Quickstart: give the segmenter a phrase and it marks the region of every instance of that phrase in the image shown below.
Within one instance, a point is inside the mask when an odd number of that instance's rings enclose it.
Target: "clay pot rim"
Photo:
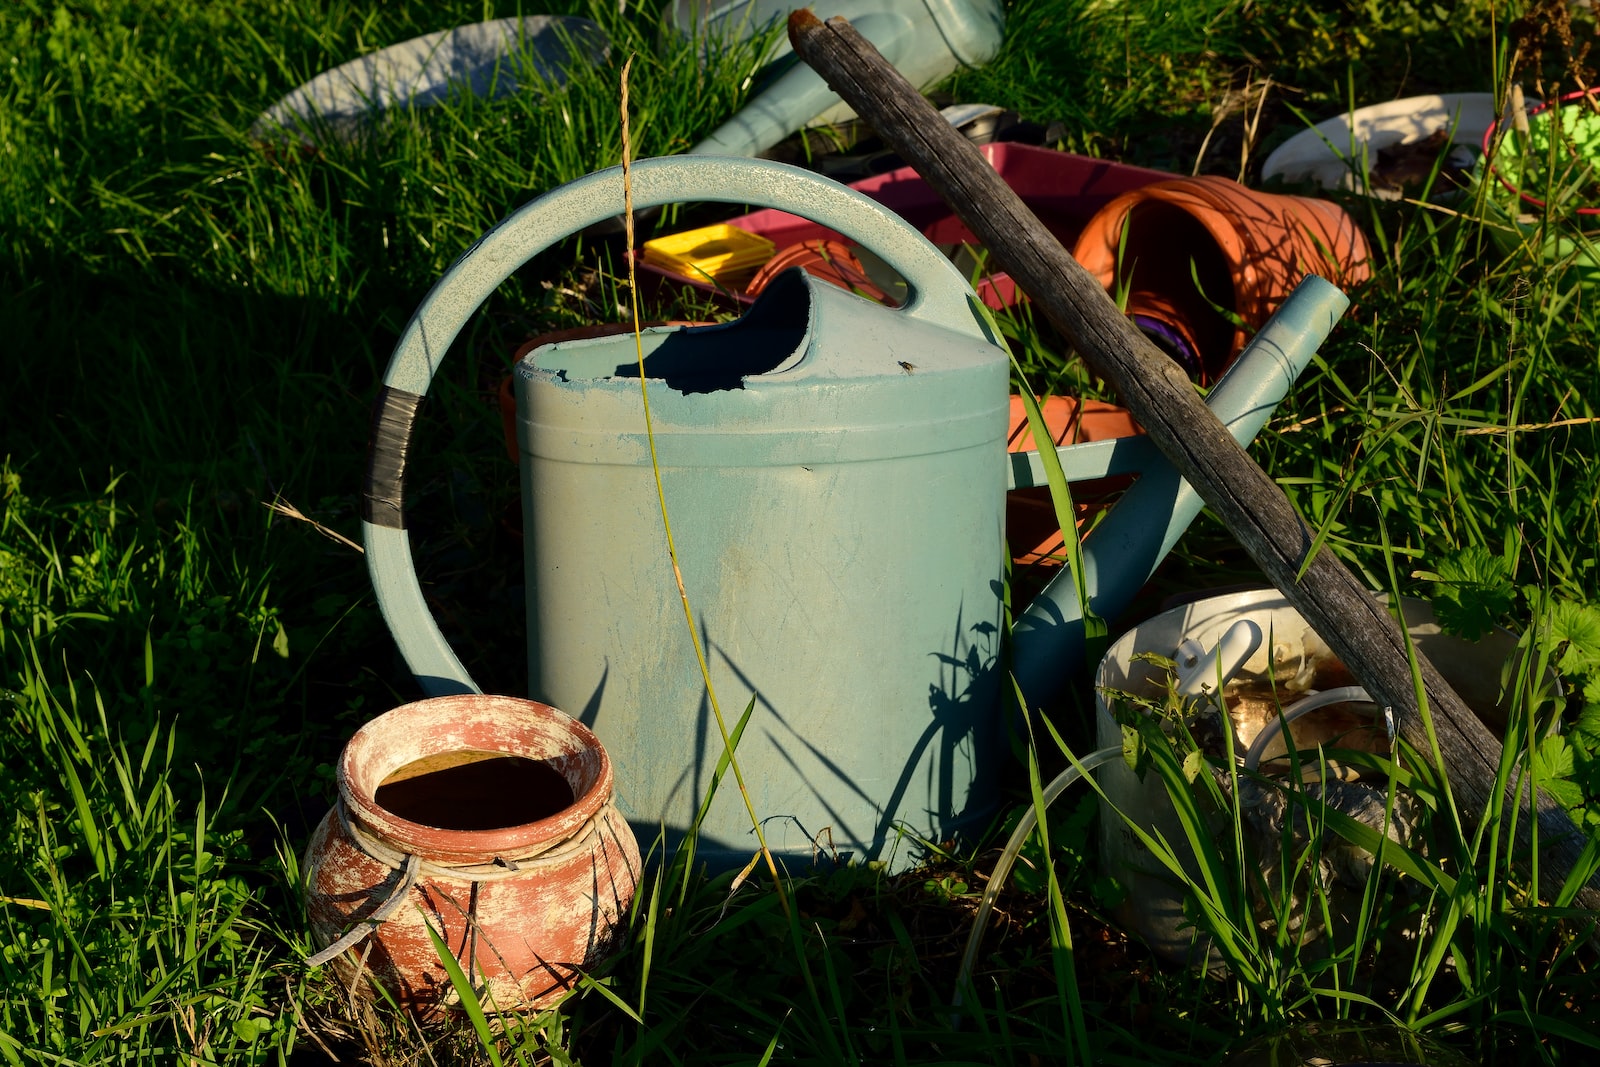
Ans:
[[[746,296],[756,297],[784,271],[798,267],[814,277],[859,296],[890,307],[898,307],[883,289],[870,279],[848,241],[823,237],[815,237],[790,244],[776,251],[773,257],[760,267],[742,290]],[[830,265],[838,263],[833,276],[849,283],[849,287],[841,286],[832,278],[817,274],[806,268],[819,260]],[[845,269],[853,272],[859,277],[853,280],[845,276]]]
[[[1505,177],[1493,161],[1493,145],[1504,123],[1504,119],[1496,119],[1485,132],[1481,149],[1490,171],[1505,189],[1533,207],[1544,209],[1547,205],[1544,200],[1524,191]],[[1525,116],[1530,119],[1555,109],[1564,108],[1570,104],[1588,97],[1600,98],[1600,85],[1586,90],[1580,90],[1565,94],[1552,101],[1545,101],[1527,111]],[[1576,215],[1589,217],[1600,215],[1600,207],[1581,207],[1573,210]]]
[[[365,723],[346,744],[336,769],[339,797],[354,822],[390,844],[429,860],[455,864],[492,863],[496,858],[519,859],[573,837],[611,801],[614,786],[612,762],[597,736],[579,721],[549,705],[523,698],[485,694],[455,694],[424,699],[397,707]],[[464,715],[481,715],[487,708],[556,730],[554,734],[568,742],[562,754],[589,753],[594,762],[592,780],[570,805],[558,813],[533,822],[486,830],[451,830],[407,820],[378,805],[374,797],[376,787],[357,784],[357,760],[364,747],[371,744],[386,731],[400,729],[410,732],[427,723],[459,721]],[[506,755],[527,755],[529,750],[506,746]],[[385,777],[404,763],[384,770]]]

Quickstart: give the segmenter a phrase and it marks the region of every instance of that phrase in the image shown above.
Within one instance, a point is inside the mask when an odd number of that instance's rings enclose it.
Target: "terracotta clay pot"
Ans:
[[[1006,535],[1014,563],[1056,565],[1062,562],[1065,546],[1048,487],[1014,490],[1006,496]],[[1127,410],[1101,401],[1053,396],[1041,400],[1041,411],[1052,443],[1062,445],[1118,438],[1144,433]],[[1072,484],[1073,499],[1080,527],[1096,510],[1105,506],[1110,496],[1132,483],[1130,478],[1118,477]],[[1010,399],[1008,450],[1012,452],[1032,451],[1038,447],[1028,425],[1021,396],[1013,395]]]
[[[402,1005],[424,1017],[460,1002],[429,933],[431,926],[455,957],[487,1011],[538,1009],[557,1000],[617,945],[640,872],[640,858],[634,835],[614,806],[612,764],[597,738],[579,722],[543,703],[501,696],[455,695],[406,704],[367,723],[348,742],[337,765],[338,803],[315,831],[305,855],[307,908],[314,939],[324,947],[371,930],[330,960],[343,981],[355,982],[362,967]]]
[[[1214,382],[1243,346],[1250,332],[1259,329],[1306,274],[1317,274],[1344,288],[1358,284],[1370,276],[1368,242],[1347,211],[1330,201],[1256,192],[1221,176],[1202,176],[1149,184],[1115,198],[1090,219],[1074,246],[1073,256],[1109,290],[1128,287],[1127,311],[1157,343],[1185,363],[1181,348],[1188,347],[1197,358],[1201,383]]]

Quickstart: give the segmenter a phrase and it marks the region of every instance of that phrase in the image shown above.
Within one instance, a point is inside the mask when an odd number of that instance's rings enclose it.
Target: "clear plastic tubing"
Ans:
[[[1040,809],[1030,806],[1023,813],[993,870],[975,918],[962,960],[952,1004],[959,1009],[962,1002],[962,991],[968,985],[995,900],[1005,885],[1022,847],[1037,825]],[[1114,759],[1122,758],[1123,751],[1120,745],[1097,750],[1065,770],[1050,782],[1042,791],[1042,809],[1046,810],[1069,787],[1087,773]]]
[[[1318,692],[1305,697],[1283,710],[1281,715],[1268,721],[1252,743],[1244,758],[1244,768],[1249,771],[1256,770],[1267,747],[1286,727],[1302,716],[1338,703],[1355,702],[1374,703],[1366,689],[1358,686],[1345,686]]]
[[[968,986],[995,901],[1007,882],[1022,847],[1037,825],[1040,808],[1030,807],[1025,810],[1002,852],[990,877],[963,954],[952,1004],[959,1009],[962,1003],[962,991]],[[1268,722],[1252,744],[1244,759],[1244,769],[1255,771],[1267,747],[1283,728],[1304,715],[1338,703],[1355,702],[1374,703],[1365,688],[1348,685],[1312,694],[1285,709],[1280,716]],[[1042,809],[1047,810],[1059,796],[1085,774],[1123,755],[1121,746],[1099,749],[1059,774],[1042,791]],[[1214,672],[1218,652],[1231,661],[1228,647],[1236,629],[1240,640],[1247,638],[1249,633],[1236,624],[1204,659],[1209,673]],[[1254,650],[1253,643],[1231,668],[1224,662],[1223,676],[1225,681]],[[1198,663],[1188,679],[1198,688],[1202,674]],[[1260,642],[1260,630],[1252,625],[1255,645]],[[1235,654],[1243,645],[1237,640],[1231,644]]]

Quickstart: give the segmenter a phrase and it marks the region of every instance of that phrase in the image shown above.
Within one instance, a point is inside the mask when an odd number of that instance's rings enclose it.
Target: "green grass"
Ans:
[[[631,53],[636,153],[679,152],[724,119],[748,91],[753,47],[701,64],[701,49],[658,33],[658,5],[552,4],[602,21],[614,44],[605,65],[489,104],[464,98],[317,152],[264,151],[247,136],[256,115],[303,79],[356,55],[448,25],[517,13],[515,4],[152,0],[16,1],[0,12],[0,326],[8,376],[0,451],[0,841],[0,1056],[6,1063],[193,1062],[487,1062],[473,1024],[421,1033],[401,1015],[360,1005],[301,961],[310,949],[298,898],[300,850],[332,797],[332,760],[360,722],[417,694],[377,614],[358,552],[265,505],[278,502],[353,538],[369,401],[399,330],[430,284],[487,226],[547,188],[618,161],[617,73]],[[1263,885],[1231,833],[1209,849],[1196,916],[1229,943],[1230,977],[1210,980],[1158,962],[1107,919],[1119,891],[1097,872],[1092,790],[1079,786],[1050,810],[1001,904],[958,1025],[948,1006],[973,912],[1008,826],[893,880],[856,867],[791,879],[792,916],[760,872],[741,887],[679,868],[654,869],[642,886],[625,953],[557,1011],[508,1025],[494,1053],[503,1062],[1204,1062],[1310,1019],[1401,1025],[1480,1063],[1588,1062],[1600,1025],[1592,950],[1557,902],[1532,900],[1495,827],[1453,823],[1448,782],[1418,756],[1396,773],[1432,812],[1424,851],[1375,869],[1350,940],[1304,948],[1259,916],[1285,913],[1284,886]],[[1543,741],[1516,719],[1502,773],[1526,766],[1590,827],[1600,821],[1600,358],[1595,295],[1563,264],[1499,250],[1465,201],[1448,210],[1351,200],[1380,266],[1253,452],[1334,550],[1378,589],[1432,597],[1456,630],[1507,625],[1559,669],[1571,693],[1564,736]],[[1492,89],[1504,79],[1514,7],[1481,0],[1448,17],[1430,5],[1016,0],[1002,56],[941,90],[1061,124],[1063,147],[1175,170],[1238,174],[1310,119],[1401,94]],[[615,237],[568,240],[516,273],[470,323],[432,390],[408,493],[418,556],[446,633],[487,689],[522,691],[521,548],[504,526],[518,496],[490,400],[514,343],[541,330],[621,317]],[[1225,529],[1203,516],[1145,597],[1248,580],[1255,572]],[[1092,748],[1086,677],[1017,769],[1011,826],[1047,771]],[[1100,388],[1041,325],[1020,314],[1003,323],[1029,376],[1081,393]],[[1175,796],[1190,797],[1181,743],[1150,737]],[[1221,792],[1181,802],[1196,834]],[[1325,843],[1357,831],[1318,811]],[[1285,870],[1305,871],[1316,849],[1282,856]],[[1539,75],[1548,83],[1566,68],[1553,50]]]

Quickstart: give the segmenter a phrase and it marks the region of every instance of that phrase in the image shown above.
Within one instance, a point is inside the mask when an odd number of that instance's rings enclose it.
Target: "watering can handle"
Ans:
[[[381,612],[406,661],[427,695],[480,691],[443,636],[423,598],[404,529],[403,478],[417,410],[444,355],[475,311],[515,270],[542,251],[580,229],[620,215],[624,210],[623,170],[619,166],[590,175],[538,197],[490,229],[445,272],[412,315],[392,356],[373,410],[362,512],[366,558]],[[799,168],[763,160],[694,156],[640,160],[630,168],[635,209],[688,201],[759,205],[789,211],[841,233],[874,252],[906,280],[910,300],[895,313],[999,344],[966,278],[920,232],[885,207],[844,186]]]

